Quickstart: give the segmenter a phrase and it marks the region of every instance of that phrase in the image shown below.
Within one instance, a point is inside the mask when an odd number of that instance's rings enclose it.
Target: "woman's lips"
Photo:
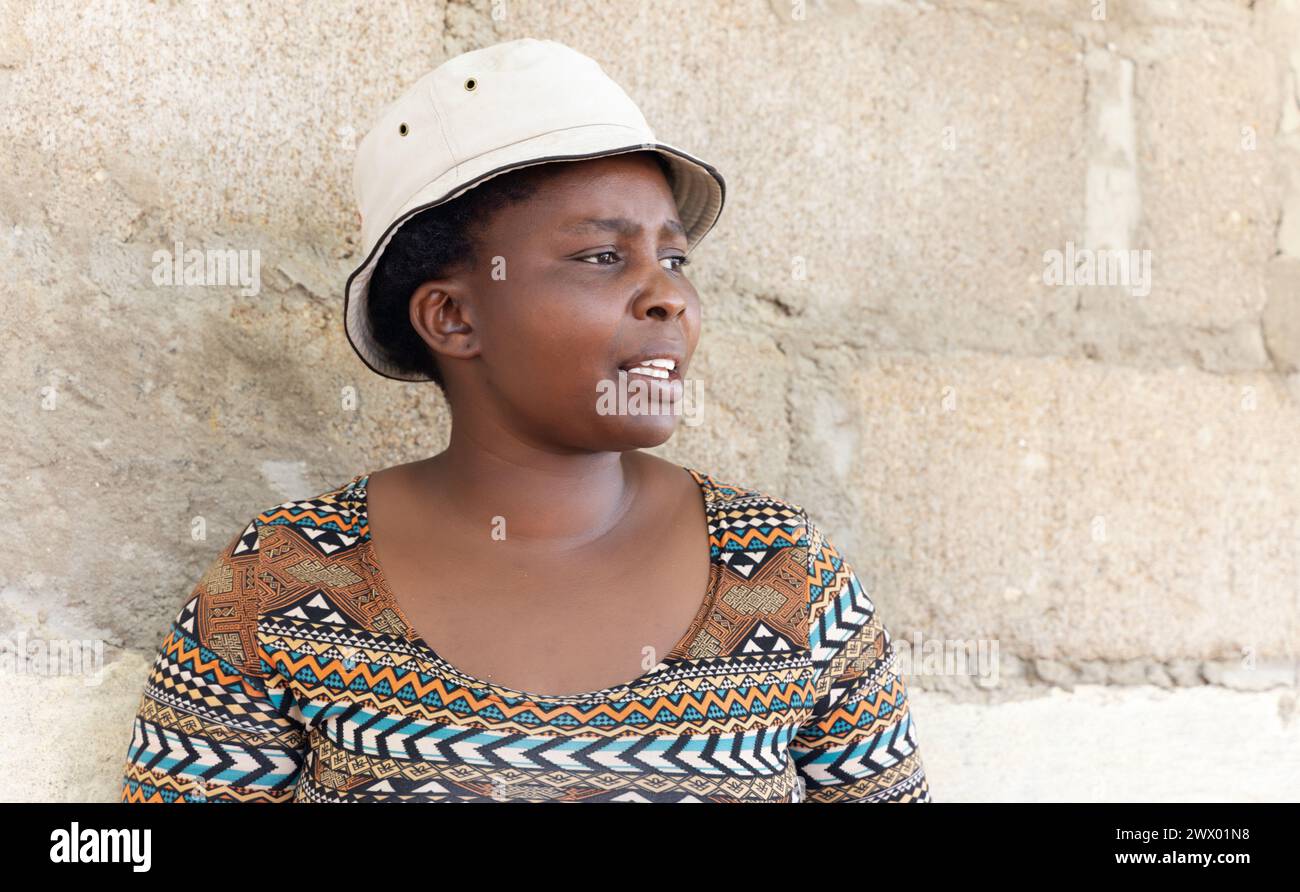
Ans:
[[[627,372],[630,378],[634,376],[662,382],[681,381],[681,376],[676,361],[671,359],[652,359],[626,365],[619,370]]]

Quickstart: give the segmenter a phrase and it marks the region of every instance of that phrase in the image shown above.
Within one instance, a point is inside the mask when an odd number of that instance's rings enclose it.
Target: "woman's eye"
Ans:
[[[618,254],[614,251],[605,251],[579,259],[585,262],[589,262],[593,265],[610,265],[606,263],[599,262],[598,258],[606,257],[617,258]],[[666,260],[677,265],[675,266],[668,266],[667,268],[673,271],[681,271],[682,268],[691,262],[685,256],[674,256],[670,257],[662,258],[661,263]],[[611,262],[618,262],[616,259]]]

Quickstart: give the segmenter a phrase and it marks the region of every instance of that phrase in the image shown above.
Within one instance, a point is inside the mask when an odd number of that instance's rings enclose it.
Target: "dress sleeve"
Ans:
[[[803,787],[803,802],[931,802],[928,785],[919,749],[907,686],[898,667],[893,642],[867,593],[849,563],[805,514],[808,549],[809,642],[814,670],[814,706],[810,718],[798,728],[789,748]]]
[[[262,661],[256,634],[260,610],[259,533],[265,528],[255,519],[223,549],[191,592],[163,638],[140,699],[126,761],[120,800],[135,803],[212,802],[290,802],[303,761],[306,737],[302,717],[283,678]]]

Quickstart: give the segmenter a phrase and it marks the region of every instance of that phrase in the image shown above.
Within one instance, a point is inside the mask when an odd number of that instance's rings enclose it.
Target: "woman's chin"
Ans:
[[[679,419],[677,415],[628,415],[603,418],[611,441],[627,444],[611,451],[619,451],[629,449],[651,448],[661,445],[669,440],[675,432]]]
[[[611,440],[628,444],[625,448],[650,448],[664,443],[673,435],[681,418],[683,403],[683,384],[675,377],[669,380],[646,380],[622,370],[617,378],[603,380],[597,390],[596,413],[603,431],[607,432]]]

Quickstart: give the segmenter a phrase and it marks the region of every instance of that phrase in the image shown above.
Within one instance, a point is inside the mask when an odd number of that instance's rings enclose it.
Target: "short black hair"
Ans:
[[[430,377],[445,393],[445,382],[433,352],[410,324],[409,307],[411,295],[423,283],[446,275],[458,268],[475,269],[478,265],[478,238],[497,212],[533,197],[542,178],[556,166],[551,162],[510,171],[492,178],[452,200],[419,213],[398,228],[382,254],[370,282],[366,311],[373,337],[383,356],[402,372]],[[649,154],[657,162],[671,188],[674,182],[671,166],[663,154],[653,151],[636,154]]]

